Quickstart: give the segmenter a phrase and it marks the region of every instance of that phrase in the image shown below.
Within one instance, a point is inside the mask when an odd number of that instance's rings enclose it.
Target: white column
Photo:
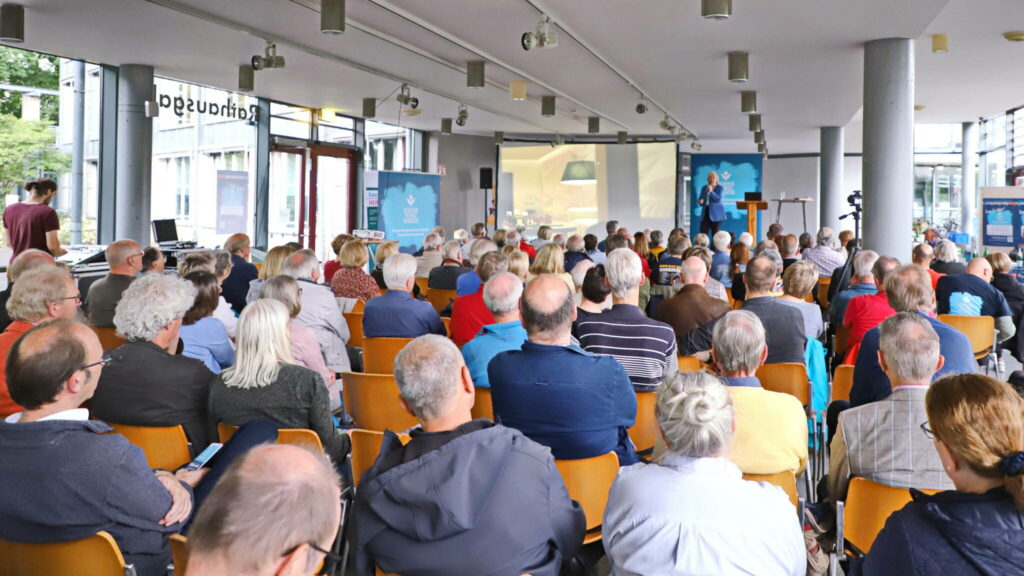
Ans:
[[[962,146],[961,213],[961,231],[971,236],[973,246],[980,249],[980,242],[977,216],[978,206],[977,171],[976,167],[978,143],[978,122],[963,122],[962,127]]]
[[[151,163],[152,159],[152,119],[145,116],[145,102],[153,97],[153,67],[144,65],[122,65],[119,69],[118,82],[116,200],[116,210],[115,235],[117,239],[133,239],[143,246],[150,244]]]
[[[831,127],[821,127],[820,133],[820,227],[830,227],[836,230],[840,224],[839,217],[845,213],[848,207],[843,189],[844,171],[844,128],[836,125]]]

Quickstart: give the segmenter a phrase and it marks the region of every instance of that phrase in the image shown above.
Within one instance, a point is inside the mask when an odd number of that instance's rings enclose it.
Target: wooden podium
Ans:
[[[747,230],[755,240],[755,244],[758,240],[757,227],[757,212],[767,210],[768,208],[768,202],[763,200],[759,201],[745,201],[737,201],[736,205],[739,209],[747,211]]]

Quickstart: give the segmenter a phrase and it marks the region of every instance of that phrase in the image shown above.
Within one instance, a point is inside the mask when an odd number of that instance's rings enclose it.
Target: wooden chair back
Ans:
[[[402,408],[399,399],[400,394],[393,374],[376,374],[345,372],[343,376],[343,392],[345,407],[359,428],[382,432],[389,429],[397,432],[408,429],[418,424],[418,420]]]
[[[174,566],[174,576],[185,576],[189,555],[188,546],[186,537],[179,534],[172,534],[169,539],[172,558],[172,562]]]
[[[637,412],[634,425],[628,429],[629,436],[638,452],[645,453],[653,450],[658,434],[659,429],[655,414],[656,398],[656,392],[637,392]]]
[[[16,543],[0,539],[0,576],[50,576],[68,574],[79,576],[123,576],[136,574],[134,567],[126,564],[117,544],[109,533],[102,531],[83,539],[69,542],[51,543]]]
[[[678,356],[678,366],[679,372],[695,372],[703,370],[703,364],[694,356]]]
[[[995,340],[995,319],[990,316],[967,316],[942,314],[938,316],[938,320],[956,329],[966,335],[970,342],[976,359],[980,359],[991,353]]]
[[[394,368],[394,361],[399,351],[413,340],[409,338],[363,338],[363,364],[365,373],[378,374],[393,374]]]
[[[130,442],[144,451],[149,468],[173,471],[191,461],[189,444],[182,425],[165,427],[133,426],[107,422],[113,428],[114,432],[123,436]]]
[[[831,277],[827,277],[821,276],[818,281],[818,300],[822,308],[827,310],[830,302],[829,299],[828,294],[831,282]]]
[[[875,539],[892,513],[901,509],[912,500],[909,489],[891,487],[860,477],[853,477],[850,482],[845,507],[843,525],[844,535],[847,540],[865,553],[868,553]],[[926,493],[935,494],[936,490],[921,490]]]
[[[774,474],[742,474],[745,480],[757,482],[766,482],[778,486],[783,489],[794,506],[798,506],[799,499],[795,474],[790,469],[782,472]]]
[[[107,327],[107,328],[102,327],[90,326],[91,330],[97,335],[103,350],[111,350],[119,347],[125,343],[125,339],[117,335],[116,329]]]
[[[447,290],[433,289],[428,291],[427,298],[437,312],[439,312],[445,308],[452,301],[457,297],[456,290]]]
[[[383,432],[360,429],[353,429],[348,432],[351,440],[351,462],[354,484],[357,488],[363,475],[374,463],[379,453],[384,436]],[[404,445],[408,443],[410,436],[406,434],[397,434]]]
[[[847,351],[850,334],[850,330],[847,326],[840,324],[836,326],[834,338],[834,355],[837,357],[842,357]]]
[[[805,366],[800,363],[777,363],[761,365],[756,374],[765,390],[789,394],[795,397],[805,406],[809,405],[811,396],[810,385]]]
[[[416,286],[419,288],[420,294],[425,296],[429,294],[428,282],[428,278],[416,277],[415,282]]]
[[[584,540],[584,545],[601,540],[600,529],[610,489],[616,478],[619,470],[618,458],[613,451],[596,457],[573,460],[556,460],[556,465],[560,472],[570,497],[578,502],[585,513],[587,533]]]
[[[474,419],[484,418],[494,420],[491,392],[491,388],[475,387],[475,401],[471,413]]]
[[[442,324],[445,326],[446,336],[450,338],[452,333],[451,332],[451,317],[441,317]]]
[[[365,300],[357,300],[350,311],[350,313],[354,313],[361,314],[365,311]]]
[[[347,324],[350,336],[347,345],[361,349],[364,345],[363,322],[363,313],[359,312],[349,312],[343,314]],[[360,299],[359,303],[363,303]]]
[[[832,395],[832,401],[841,400],[849,401],[850,395],[853,384],[854,365],[841,365],[836,368],[833,378]]]
[[[278,432],[277,444],[286,444],[306,447],[315,450],[319,452],[323,452],[323,446],[319,437],[314,431],[307,429],[279,429]],[[220,442],[225,443],[229,441],[240,427],[226,424],[222,422],[217,425],[218,431],[218,435]]]

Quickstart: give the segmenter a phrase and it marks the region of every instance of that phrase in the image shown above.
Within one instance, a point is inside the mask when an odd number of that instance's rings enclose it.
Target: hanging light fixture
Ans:
[[[362,114],[363,118],[370,119],[375,118],[376,114],[376,98],[363,98],[362,103]]]
[[[588,133],[592,134],[596,134],[600,132],[600,117],[594,116],[588,118]]]
[[[515,101],[521,101],[526,99],[527,95],[527,87],[528,83],[525,81],[518,81],[514,80],[509,82],[509,98]]]
[[[762,128],[761,114],[757,113],[752,114],[748,115],[748,129],[753,132],[763,129]]]
[[[617,133],[617,143],[621,145],[622,144],[626,144],[627,142],[628,133],[625,131],[620,131],[618,132]]]
[[[758,113],[756,97],[756,91],[741,91],[741,112],[745,114]]]
[[[765,134],[764,130],[759,130],[754,132],[754,142],[760,144],[765,143]]]
[[[495,131],[494,134],[494,140],[496,145],[500,145],[504,143],[504,132],[502,131]]]
[[[724,20],[730,18],[732,14],[732,0],[702,0],[701,12],[703,17],[707,19],[718,20]]]
[[[542,116],[547,117],[553,117],[556,113],[556,97],[552,95],[542,96],[541,111]]]
[[[596,184],[596,163],[592,161],[568,161],[563,172],[561,183],[564,185],[578,186]]]
[[[757,148],[759,153],[764,154],[768,153],[767,152],[767,146],[765,142],[760,142],[762,143],[758,143]]]
[[[0,41],[11,43],[23,43],[25,38],[24,21],[24,8],[21,4],[0,3]]]
[[[932,53],[945,53],[949,52],[949,38],[947,34],[936,34],[932,36]]]
[[[322,34],[337,35],[343,34],[345,30],[345,0],[321,0],[321,20],[320,29]]]
[[[485,61],[471,61],[467,63],[467,87],[474,88],[483,88],[485,85]]]
[[[441,127],[440,132],[444,135],[450,135],[452,132],[452,128],[453,118],[442,118],[441,123]]]
[[[251,65],[245,64],[247,65],[240,65],[238,69],[238,90],[241,92],[252,92],[254,89],[254,82],[255,70]]]
[[[749,79],[749,53],[741,51],[728,53],[728,78],[731,82],[738,83],[746,83]]]

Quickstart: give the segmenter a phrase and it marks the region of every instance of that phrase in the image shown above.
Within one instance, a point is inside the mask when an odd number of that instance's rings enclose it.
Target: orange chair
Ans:
[[[362,348],[364,344],[363,323],[363,313],[350,312],[343,314],[347,324],[350,336],[347,345],[358,348]]]
[[[142,449],[146,456],[148,467],[155,469],[163,469],[172,471],[190,462],[191,458],[188,439],[181,425],[164,427],[134,426],[107,422],[114,432],[123,436],[130,442]]]
[[[277,443],[308,447],[319,452],[323,452],[323,446],[319,437],[314,431],[307,429],[279,429],[278,434]],[[219,441],[225,443],[230,440],[237,431],[239,427],[222,423],[217,424]]]
[[[837,542],[842,542],[844,538],[865,554],[869,552],[875,539],[884,526],[889,516],[911,502],[912,498],[908,489],[891,487],[859,477],[855,477],[850,480],[846,501],[837,503]],[[938,490],[920,490],[928,494],[936,494]]]
[[[441,320],[445,328],[446,332],[446,336],[450,338],[451,336],[451,317],[442,317]]]
[[[832,396],[831,401],[842,400],[849,401],[850,393],[852,389],[854,369],[854,365],[840,365],[837,368],[833,377]]]
[[[474,419],[484,418],[494,420],[491,392],[490,388],[475,387],[475,401],[471,413]]]
[[[639,455],[646,455],[652,452],[658,436],[659,427],[655,416],[656,392],[637,392],[637,412],[634,425],[628,429],[629,436]]]
[[[836,326],[834,338],[834,357],[843,358],[847,352],[850,333],[850,328],[842,324]]]
[[[457,297],[456,290],[443,290],[435,289],[428,291],[427,296],[428,301],[433,305],[435,311],[439,312],[445,308],[452,301]]]
[[[794,506],[798,506],[799,499],[795,475],[789,470],[774,474],[743,474],[744,480],[759,482],[766,482],[778,486],[783,489]]]
[[[763,365],[757,371],[756,375],[761,382],[764,389],[771,391],[789,394],[795,397],[805,406],[809,405],[811,396],[811,385],[808,378],[805,365],[798,363],[776,363]]]
[[[172,560],[174,567],[174,576],[185,576],[189,555],[187,542],[187,538],[179,534],[172,534],[170,537],[170,547],[172,555]]]
[[[678,356],[678,364],[679,372],[695,372],[703,370],[704,366],[695,356]]]
[[[365,309],[365,300],[357,300],[354,305],[350,313],[362,314]]]
[[[996,345],[997,335],[994,318],[990,316],[965,316],[944,314],[938,316],[938,320],[962,332],[970,341],[975,358],[979,360],[990,354]]]
[[[399,399],[399,391],[393,374],[375,374],[343,372],[343,395],[346,408],[359,428],[382,432],[388,429],[395,431],[406,430],[418,424],[418,420],[402,408]]]
[[[600,456],[575,460],[555,460],[570,497],[578,502],[585,513],[587,533],[583,543],[588,544],[601,540],[601,526],[610,489],[616,478],[619,470],[618,458],[613,451]]]
[[[70,574],[77,576],[135,576],[136,572],[134,565],[126,564],[123,556],[116,542],[109,533],[102,531],[83,539],[69,542],[51,543],[16,543],[0,539],[0,576],[48,576]]]
[[[427,296],[429,293],[428,282],[428,278],[416,277],[415,281],[416,285],[419,289],[420,295]]]
[[[828,296],[828,292],[830,287],[831,281],[831,277],[819,277],[818,284],[818,301],[823,309],[827,310],[830,304]]]
[[[117,335],[115,328],[107,328],[92,326],[90,326],[91,330],[96,334],[100,342],[101,346],[104,350],[111,350],[119,347],[125,343],[125,339]]]
[[[393,374],[394,368],[394,361],[399,351],[413,340],[409,338],[363,338],[363,360],[364,372],[374,374]]]
[[[384,436],[383,432],[359,429],[353,429],[348,432],[351,440],[351,464],[354,484],[357,488],[362,476],[374,463],[379,453]],[[404,445],[408,443],[410,436],[406,434],[397,434]]]

